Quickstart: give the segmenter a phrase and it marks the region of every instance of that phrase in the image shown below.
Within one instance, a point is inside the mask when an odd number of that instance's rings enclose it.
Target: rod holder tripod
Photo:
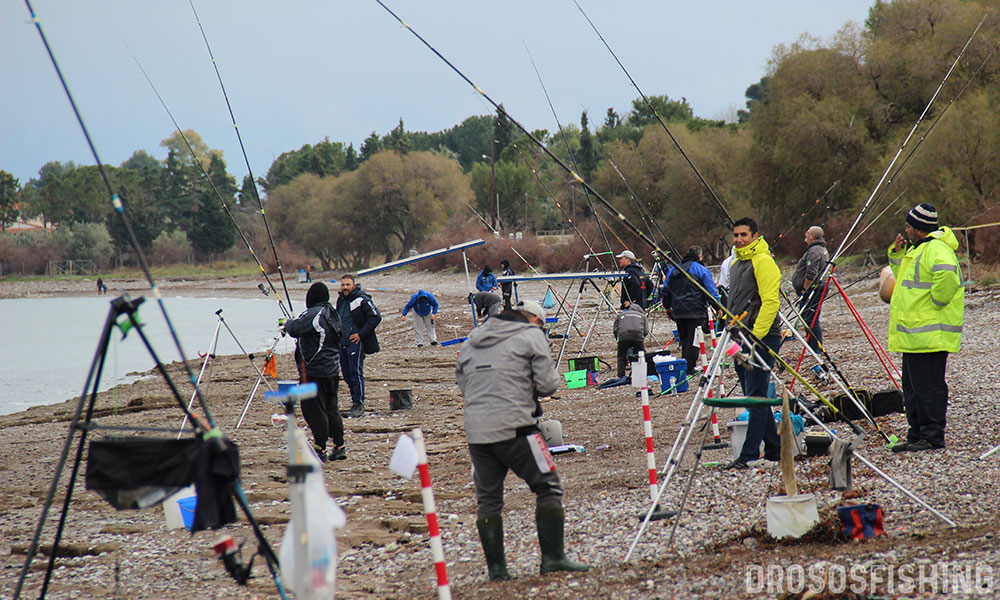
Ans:
[[[109,430],[149,431],[145,429],[121,427],[100,427],[92,419],[111,336],[117,328],[126,337],[132,330],[138,335],[181,410],[192,422],[195,434],[209,437],[221,446],[224,442],[220,431],[217,436],[206,403],[201,403],[205,418],[197,418],[184,402],[179,391],[144,333],[137,315],[138,308],[144,301],[143,297],[134,298],[124,295],[112,300],[83,388],[72,417],[42,509],[13,596],[14,600],[19,599],[34,559],[38,551],[42,532],[61,480],[74,440],[79,436],[60,515],[39,596],[44,599],[48,590],[66,523],[89,432],[99,428]],[[237,479],[233,495],[252,527],[263,555],[280,594],[285,597],[278,574],[278,560],[252,513]],[[203,399],[196,386],[196,395]]]

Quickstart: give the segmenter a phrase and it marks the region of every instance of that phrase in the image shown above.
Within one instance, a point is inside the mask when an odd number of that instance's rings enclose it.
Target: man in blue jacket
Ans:
[[[699,327],[708,334],[708,323],[707,312],[708,300],[704,293],[693,284],[684,274],[679,272],[674,266],[666,272],[665,281],[660,291],[661,301],[664,308],[677,325],[682,357],[687,361],[687,373],[694,373],[701,349],[694,345],[695,330]],[[718,301],[719,295],[710,272],[701,262],[703,254],[701,246],[691,246],[683,258],[680,267],[695,279]]]
[[[375,330],[381,320],[381,316],[370,296],[362,291],[361,286],[357,284],[353,274],[344,274],[341,278],[341,288],[336,307],[341,319],[342,331],[339,356],[344,379],[349,388],[352,400],[352,407],[344,416],[351,417],[360,417],[364,414],[365,382],[363,371],[364,358],[366,354],[374,354],[380,350]]]
[[[413,324],[416,344],[418,348],[424,347],[424,331],[426,330],[428,339],[433,347],[438,345],[435,329],[434,320],[439,308],[439,305],[434,295],[420,288],[417,293],[413,294],[402,310],[402,318],[405,320],[407,314],[412,308],[413,312]]]
[[[498,287],[496,277],[489,265],[485,265],[482,270],[477,276],[476,283],[476,289],[481,292],[494,292]]]

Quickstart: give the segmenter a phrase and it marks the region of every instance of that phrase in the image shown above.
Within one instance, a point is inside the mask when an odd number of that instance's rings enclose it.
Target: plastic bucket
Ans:
[[[181,498],[177,500],[177,505],[179,506],[184,526],[189,530],[193,529],[194,517],[197,501],[197,496],[191,496],[189,497]]]
[[[800,494],[793,496],[782,496],[768,497],[766,506],[767,530],[772,537],[779,539],[786,537],[800,537],[809,531],[819,520],[818,509],[814,494]]]
[[[165,499],[161,505],[163,509],[167,528],[170,529],[177,529],[185,527],[185,525],[178,502],[182,498],[192,497],[196,494],[193,486],[189,486],[182,489]]]
[[[732,421],[727,423],[727,427],[730,431],[731,443],[734,460],[739,458],[745,441],[748,424],[748,421]],[[763,448],[763,442],[761,442],[761,450],[758,451],[758,458]]]
[[[292,380],[288,380],[284,381],[278,381],[278,392],[286,392],[296,385],[298,385],[298,381]]]

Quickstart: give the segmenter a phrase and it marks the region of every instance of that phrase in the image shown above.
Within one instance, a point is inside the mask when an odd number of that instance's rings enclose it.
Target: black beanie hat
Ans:
[[[505,259],[503,259],[500,264],[504,267],[506,268],[510,266],[510,264],[509,260]]]
[[[906,222],[914,228],[921,231],[930,232],[934,231],[938,229],[938,216],[936,208],[932,205],[927,203],[923,203],[916,206],[907,213],[906,218]]]
[[[328,287],[322,282],[314,282],[307,292],[306,297],[306,307],[309,308],[321,303],[328,302],[330,297]]]

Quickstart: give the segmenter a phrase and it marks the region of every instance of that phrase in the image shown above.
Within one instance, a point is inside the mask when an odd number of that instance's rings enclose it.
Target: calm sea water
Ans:
[[[0,301],[0,414],[10,414],[32,406],[57,403],[80,395],[96,350],[112,296],[98,297],[10,299]],[[278,333],[277,320],[280,314],[274,300],[164,297],[167,312],[178,333],[184,351],[196,375],[202,364],[200,356],[210,349],[219,320],[215,313],[219,309],[234,335],[230,335],[224,326],[220,329],[216,353],[220,355],[242,354],[233,336],[248,352],[260,356],[273,342]],[[100,390],[137,379],[126,374],[150,370],[155,364],[138,335],[131,333],[124,339],[115,329],[108,351]],[[179,354],[169,334],[157,303],[149,298],[137,311],[144,331],[161,361],[168,363],[179,359]],[[286,353],[294,348],[293,341],[285,337],[278,342],[277,351]],[[248,376],[253,374],[248,363]]]

